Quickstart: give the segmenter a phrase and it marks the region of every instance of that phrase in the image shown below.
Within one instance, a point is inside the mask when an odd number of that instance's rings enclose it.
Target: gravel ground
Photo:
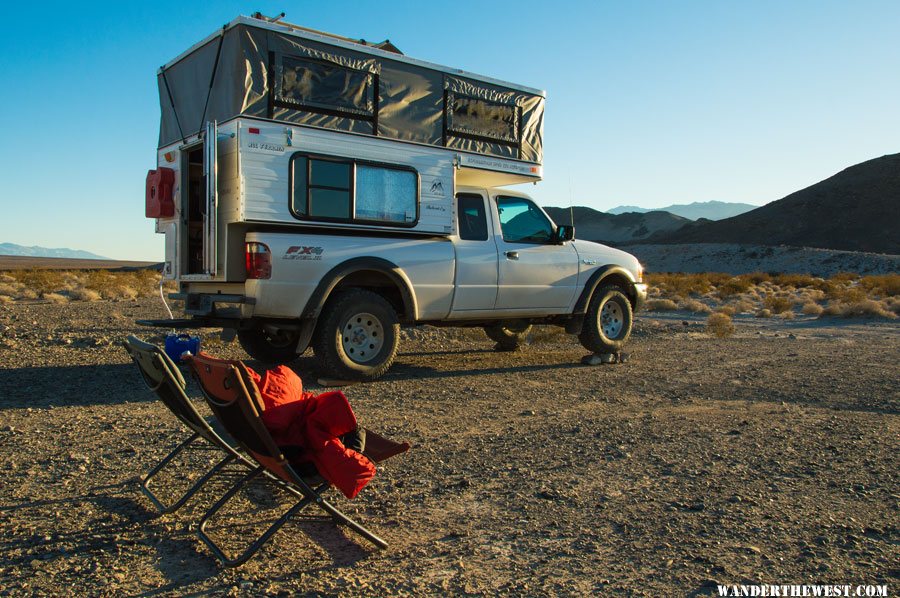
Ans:
[[[448,332],[426,329],[406,332],[396,366],[381,382],[344,388],[363,424],[414,445],[409,453],[388,461],[356,500],[337,502],[391,543],[383,552],[325,522],[299,519],[286,525],[251,562],[235,570],[222,570],[193,532],[194,522],[239,470],[223,475],[175,514],[158,517],[138,488],[139,476],[187,435],[145,388],[118,342],[131,332],[160,343],[161,334],[131,324],[136,317],[160,317],[157,301],[0,305],[0,595],[96,595],[493,594],[715,595],[715,583],[887,584],[894,593],[900,585],[900,415],[900,325],[892,322],[737,319],[737,335],[721,340],[705,334],[703,320],[684,314],[641,314],[624,365],[581,366],[582,349],[566,335],[541,332],[525,350],[498,354],[478,331]],[[246,493],[213,524],[212,532],[234,550],[288,505],[279,492],[263,485]],[[196,451],[161,487],[163,492],[185,486],[191,471],[217,457],[212,451]],[[241,358],[238,345],[221,345],[211,333],[203,338],[207,352]],[[308,354],[294,364],[309,388],[318,391]]]

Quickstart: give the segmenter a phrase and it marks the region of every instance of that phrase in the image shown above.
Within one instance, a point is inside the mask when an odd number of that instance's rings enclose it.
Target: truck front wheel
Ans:
[[[242,347],[251,357],[265,363],[270,364],[289,363],[298,357],[297,348],[299,337],[299,331],[263,326],[258,328],[238,331],[237,336]]]
[[[396,355],[399,342],[399,321],[395,309],[385,298],[374,292],[362,289],[353,289],[339,294],[330,300],[319,321],[313,344],[314,352],[319,368],[328,375],[341,380],[372,381],[382,376],[391,366]]]
[[[631,304],[624,292],[618,286],[611,285],[601,287],[594,293],[589,304],[579,339],[582,346],[594,353],[616,353],[622,350],[630,335],[633,322],[633,314]]]

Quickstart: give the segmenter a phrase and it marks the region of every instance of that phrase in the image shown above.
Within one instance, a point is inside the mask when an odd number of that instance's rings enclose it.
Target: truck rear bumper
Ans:
[[[253,305],[257,302],[255,298],[239,294],[205,293],[172,293],[168,297],[184,302],[184,310],[187,315],[197,316],[240,317],[240,307],[222,308],[216,304],[237,305]]]

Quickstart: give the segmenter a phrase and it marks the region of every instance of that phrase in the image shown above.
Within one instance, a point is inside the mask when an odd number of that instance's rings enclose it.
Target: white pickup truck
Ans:
[[[187,319],[146,322],[158,326],[221,327],[227,336],[236,335],[249,355],[266,362],[289,362],[311,346],[322,372],[340,379],[376,380],[390,368],[398,349],[400,325],[482,326],[500,349],[515,349],[535,323],[562,326],[592,352],[618,352],[630,335],[633,313],[647,297],[640,263],[630,254],[592,242],[575,240],[572,226],[558,226],[526,195],[505,186],[541,180],[543,92],[411,59],[378,45],[331,36],[290,25],[240,17],[159,70],[162,121],[157,166],[147,177],[146,213],[166,239],[165,276],[177,280]],[[211,75],[209,89],[199,76],[206,68]],[[186,133],[183,122],[205,123]]]

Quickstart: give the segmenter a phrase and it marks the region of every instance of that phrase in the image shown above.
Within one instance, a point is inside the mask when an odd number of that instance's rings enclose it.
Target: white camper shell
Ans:
[[[156,231],[165,235],[165,277],[177,280],[189,320],[145,322],[156,326],[217,326],[235,332],[250,355],[268,361],[288,361],[312,345],[322,368],[340,378],[375,379],[388,369],[396,353],[399,323],[481,326],[507,350],[523,339],[531,323],[561,324],[595,350],[617,350],[631,332],[631,311],[646,297],[639,263],[630,255],[592,243],[573,242],[573,227],[556,226],[525,194],[501,189],[508,185],[539,182],[542,177],[544,92],[405,57],[389,42],[374,45],[261,18],[239,17],[158,70],[161,122],[157,166],[147,177],[146,216],[156,220]],[[600,313],[617,317],[615,327],[602,327]]]

